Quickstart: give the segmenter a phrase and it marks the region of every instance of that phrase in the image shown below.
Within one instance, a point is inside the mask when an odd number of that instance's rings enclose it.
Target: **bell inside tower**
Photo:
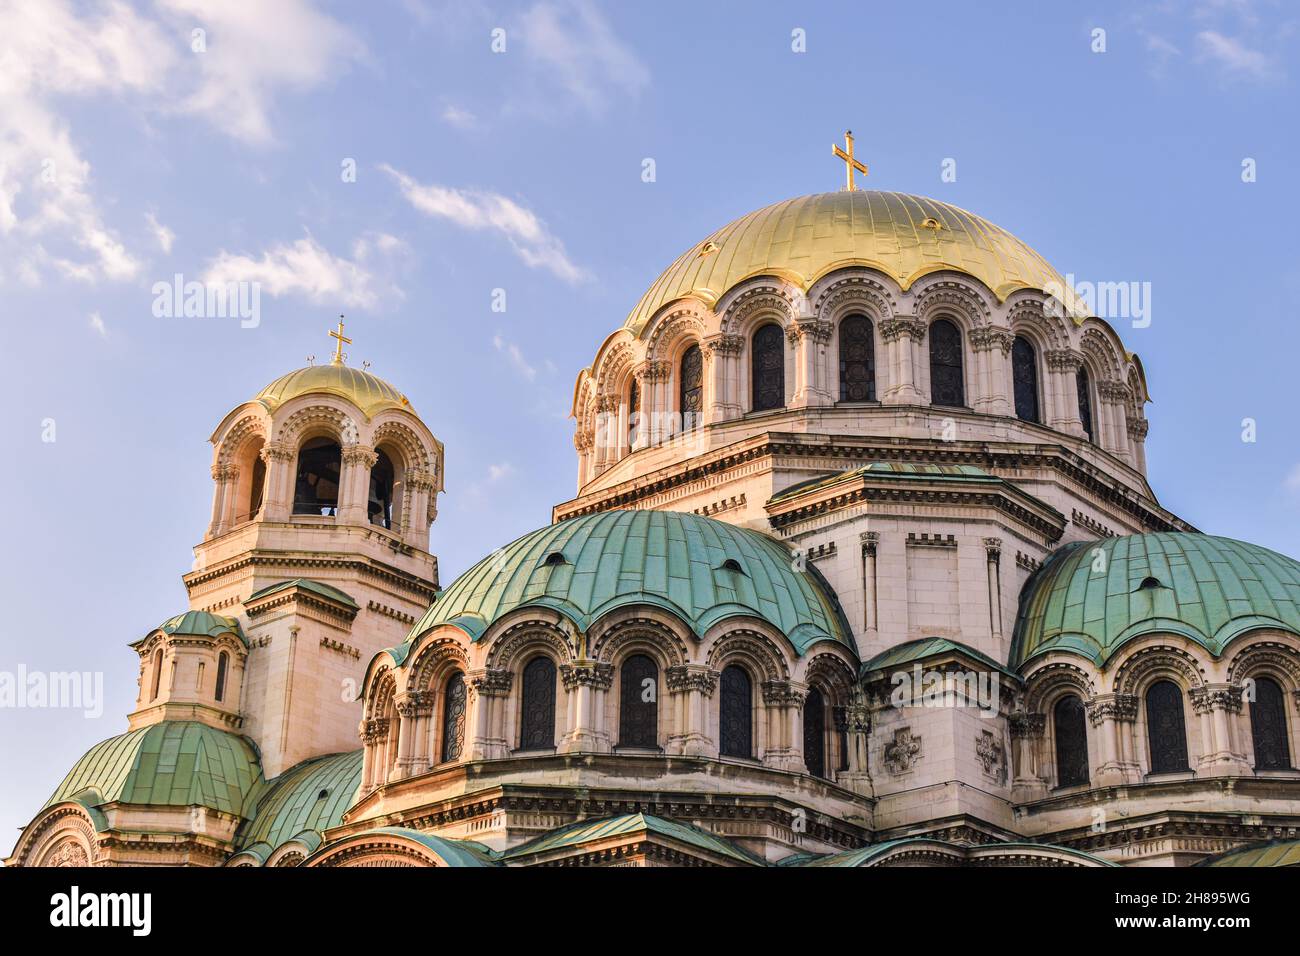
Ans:
[[[333,516],[337,514],[341,464],[341,449],[338,443],[330,438],[323,437],[308,440],[299,451],[293,510],[293,514]]]

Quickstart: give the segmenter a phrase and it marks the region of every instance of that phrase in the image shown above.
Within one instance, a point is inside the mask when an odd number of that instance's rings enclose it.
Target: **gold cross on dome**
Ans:
[[[335,337],[337,341],[335,354],[332,360],[332,364],[337,365],[342,365],[344,357],[342,350],[344,344],[352,344],[352,339],[348,338],[343,335],[344,328],[343,315],[340,315],[337,332],[332,330],[327,334],[331,337]]]
[[[852,192],[855,188],[854,181],[854,170],[861,172],[864,176],[868,174],[868,167],[854,158],[854,140],[851,131],[845,131],[845,138],[846,149],[842,149],[837,145],[833,145],[833,154],[843,160],[846,164],[846,189]]]

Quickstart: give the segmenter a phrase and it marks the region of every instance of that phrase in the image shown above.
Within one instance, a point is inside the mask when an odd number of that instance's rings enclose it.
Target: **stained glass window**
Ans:
[[[1182,690],[1171,681],[1163,680],[1152,684],[1145,694],[1148,741],[1151,757],[1151,773],[1185,771],[1189,769]]]
[[[752,408],[757,411],[779,408],[784,405],[785,397],[783,331],[778,325],[768,324],[757,330],[753,337],[751,358]]]
[[[1053,709],[1053,727],[1055,739],[1057,778],[1058,786],[1065,787],[1087,784],[1090,779],[1084,706],[1079,696],[1069,695],[1058,700]]]
[[[700,423],[703,403],[703,356],[699,345],[693,345],[683,354],[680,365],[680,387],[679,404],[683,431],[690,431]]]
[[[623,747],[642,748],[654,748],[658,746],[658,687],[657,666],[649,656],[638,654],[630,656],[622,665],[620,679],[620,706],[619,745]]]
[[[803,747],[805,762],[810,774],[820,777],[826,777],[825,745],[826,737],[824,697],[819,689],[813,688],[809,692],[804,704],[803,723]]]
[[[939,319],[930,326],[929,333],[931,400],[933,404],[944,406],[963,406],[964,400],[963,357],[961,333],[953,323],[945,319]]]
[[[554,730],[556,691],[556,667],[548,657],[539,656],[532,659],[525,667],[522,675],[520,748],[524,750],[547,749],[555,746]]]
[[[752,683],[747,671],[737,665],[730,665],[723,670],[720,680],[720,751],[723,756],[753,757],[752,733],[753,714]]]
[[[460,759],[464,746],[467,695],[464,675],[458,672],[452,675],[448,680],[445,687],[443,705],[443,728],[442,761],[454,761]]]
[[[1255,680],[1255,700],[1250,703],[1250,716],[1256,769],[1267,770],[1287,769],[1291,768],[1285,698],[1282,688],[1273,679],[1261,677]]]
[[[874,342],[872,324],[866,316],[850,315],[840,324],[839,335],[840,402],[866,402],[875,401]]]
[[[1038,375],[1036,349],[1025,337],[1017,336],[1014,341],[1012,350],[1013,382],[1015,409],[1017,417],[1025,421],[1040,422],[1038,391]]]

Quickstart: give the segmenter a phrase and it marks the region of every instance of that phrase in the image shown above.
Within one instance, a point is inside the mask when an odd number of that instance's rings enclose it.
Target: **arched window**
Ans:
[[[1285,698],[1283,691],[1277,682],[1267,677],[1255,679],[1255,698],[1250,704],[1250,716],[1256,769],[1263,770],[1291,769]]]
[[[448,678],[444,691],[442,721],[442,760],[446,762],[460,759],[464,748],[466,706],[467,696],[464,675],[458,671]]]
[[[1089,375],[1085,367],[1079,366],[1076,375],[1078,413],[1085,433],[1090,441],[1096,442],[1093,420]]]
[[[153,653],[151,685],[150,701],[155,700],[158,696],[160,689],[163,664],[163,650],[160,648]]]
[[[723,670],[720,680],[720,753],[725,756],[750,758],[753,754],[752,730],[753,716],[752,682],[747,672],[739,665],[729,665]]]
[[[299,449],[293,513],[313,515],[333,515],[337,514],[341,459],[341,447],[332,439],[323,437],[310,440]]]
[[[701,422],[703,402],[703,357],[699,345],[693,345],[686,350],[681,359],[679,379],[679,408],[682,420],[682,431],[692,431]]]
[[[638,429],[641,413],[641,393],[638,379],[633,377],[629,387],[627,417],[627,448],[630,450],[636,447]]]
[[[620,679],[620,701],[619,746],[631,748],[656,748],[658,744],[658,690],[657,667],[654,661],[646,655],[636,654],[631,656],[622,664]]]
[[[1083,704],[1079,696],[1069,695],[1058,700],[1053,709],[1053,728],[1055,740],[1057,780],[1058,787],[1067,787],[1087,784],[1090,779],[1085,714]]]
[[[551,749],[555,744],[554,734],[556,687],[556,667],[549,657],[539,656],[532,659],[524,668],[522,676],[520,750]]]
[[[767,324],[758,329],[753,336],[751,351],[751,377],[752,411],[759,411],[780,408],[785,404],[784,355],[783,331],[779,325]]]
[[[803,746],[805,762],[810,774],[820,777],[826,777],[825,744],[826,740],[825,725],[825,701],[820,689],[811,688],[804,703],[803,722]]]
[[[1030,341],[1022,336],[1016,336],[1012,347],[1012,360],[1015,413],[1019,419],[1036,423],[1041,421],[1039,409],[1037,356],[1035,348]]]
[[[266,479],[266,465],[259,455],[252,463],[252,473],[247,512],[247,519],[251,520],[257,517],[263,504]]]
[[[1150,773],[1160,773],[1184,771],[1189,769],[1184,717],[1183,696],[1181,689],[1171,681],[1162,680],[1154,683],[1147,689],[1145,697],[1148,742],[1151,758]]]
[[[944,406],[962,406],[964,402],[963,351],[961,332],[950,320],[938,319],[929,327],[929,337],[931,400],[932,404]]]
[[[844,402],[870,402],[876,400],[875,385],[874,342],[872,323],[867,317],[860,315],[850,315],[842,321],[839,328],[839,401]]]
[[[376,460],[370,471],[368,503],[367,510],[369,523],[391,529],[393,525],[394,511],[394,496],[396,484],[396,469],[390,457],[383,449],[376,450]]]
[[[227,676],[229,664],[229,654],[223,650],[218,657],[218,661],[215,691],[215,700],[220,703],[224,700]]]

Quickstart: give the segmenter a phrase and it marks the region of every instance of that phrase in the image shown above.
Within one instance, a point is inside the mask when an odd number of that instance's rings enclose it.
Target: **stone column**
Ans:
[[[1125,415],[1125,408],[1130,396],[1130,391],[1124,383],[1113,380],[1104,380],[1097,383],[1097,390],[1104,426],[1101,432],[1101,442],[1103,449],[1122,459],[1128,459],[1127,434]]]
[[[871,727],[870,710],[860,689],[855,688],[851,701],[842,710],[843,716],[848,769],[838,773],[836,779],[839,784],[859,794],[869,796],[874,794],[868,759]]]
[[[736,393],[738,357],[744,346],[744,339],[737,335],[722,333],[706,338],[702,347],[709,362],[707,367],[710,374],[710,402],[707,409],[710,422],[720,422],[740,417],[742,410]]]
[[[1052,386],[1053,400],[1050,407],[1050,414],[1044,415],[1044,420],[1055,429],[1082,438],[1088,437],[1079,416],[1078,393],[1078,373],[1083,361],[1082,353],[1069,349],[1047,351],[1044,355],[1044,361]]]
[[[596,404],[596,423],[593,437],[594,441],[592,472],[593,476],[598,476],[617,460],[617,451],[619,443],[618,426],[617,420],[619,401],[618,396],[611,394],[605,394],[598,397]]]
[[[435,479],[433,473],[420,469],[414,469],[407,473],[405,480],[410,491],[406,508],[401,517],[401,529],[402,539],[411,546],[427,551],[429,543],[429,513],[432,497],[435,493]]]
[[[1101,786],[1120,785],[1138,781],[1137,767],[1132,763],[1129,747],[1124,738],[1130,737],[1138,709],[1138,702],[1136,696],[1124,694],[1107,694],[1094,697],[1086,702],[1085,707],[1091,725],[1099,736],[1102,761],[1093,776],[1094,785]]]
[[[692,756],[711,756],[716,754],[717,745],[709,733],[707,704],[717,686],[720,673],[702,665],[679,665],[665,670],[665,684],[674,701],[675,732],[668,737],[666,753]]]
[[[1020,712],[1010,715],[1010,732],[1013,746],[1012,801],[1024,801],[1036,799],[1046,796],[1049,786],[1042,773],[1038,756],[1045,737],[1046,714]]]
[[[207,534],[209,538],[222,534],[233,526],[233,501],[238,481],[239,470],[234,464],[212,466],[211,474],[215,484],[212,518]]]
[[[1014,407],[1010,397],[1011,365],[1009,356],[1014,342],[1014,335],[1007,329],[985,326],[970,331],[969,340],[980,368],[975,382],[967,382],[967,389],[978,386],[978,393],[974,395],[971,404],[974,411],[985,414],[1006,416],[1014,414]]]
[[[289,520],[292,513],[295,453],[292,447],[281,442],[270,442],[261,449],[260,456],[266,467],[266,485],[262,511],[263,521],[284,522]]]
[[[1191,689],[1189,695],[1194,711],[1201,719],[1202,752],[1197,762],[1198,771],[1216,775],[1253,775],[1245,754],[1238,747],[1235,725],[1242,710],[1242,686],[1229,684],[1210,684]]]
[[[389,718],[372,718],[361,722],[360,735],[364,743],[363,772],[362,790],[367,791],[374,789],[385,782],[386,770],[386,746],[389,736]]]
[[[1003,627],[1000,582],[1000,560],[1002,539],[997,537],[986,537],[983,541],[986,551],[987,582],[989,606],[989,617],[992,637],[999,648],[1003,637]]]
[[[399,734],[398,757],[388,779],[393,780],[401,779],[426,771],[431,767],[433,759],[430,753],[430,737],[433,709],[433,694],[426,691],[417,691],[396,697],[395,704],[399,718]]]
[[[336,521],[341,524],[359,525],[368,524],[367,510],[370,470],[377,461],[377,455],[373,448],[358,444],[343,447],[340,485]]]
[[[902,405],[911,404],[926,404],[929,398],[922,395],[919,385],[919,375],[916,365],[921,343],[925,340],[927,328],[924,322],[911,316],[901,316],[880,322],[880,331],[890,369],[890,385],[881,396],[882,404]]]
[[[874,649],[879,627],[877,591],[877,551],[879,540],[879,532],[868,531],[861,533],[860,538],[862,550],[863,574],[863,602],[864,646],[858,649],[865,661],[867,652]]]
[[[562,736],[557,747],[559,753],[606,752],[610,750],[609,741],[598,732],[597,709],[605,704],[605,695],[611,686],[614,672],[612,665],[596,661],[579,661],[572,664],[562,664],[560,670],[562,681],[569,698],[570,725]]]
[[[762,684],[762,699],[766,710],[768,728],[766,746],[761,756],[762,763],[771,768],[800,772],[806,772],[802,750],[802,705],[807,693],[801,686],[789,681],[767,681]]]
[[[1145,449],[1145,441],[1149,428],[1149,421],[1142,417],[1128,417],[1126,421],[1127,431],[1130,441],[1134,465],[1142,474],[1146,475],[1147,467]]]
[[[471,730],[467,758],[471,761],[506,758],[509,754],[509,745],[505,735],[505,706],[513,681],[513,673],[502,669],[483,669],[469,672],[466,676],[467,686],[467,725]]]

